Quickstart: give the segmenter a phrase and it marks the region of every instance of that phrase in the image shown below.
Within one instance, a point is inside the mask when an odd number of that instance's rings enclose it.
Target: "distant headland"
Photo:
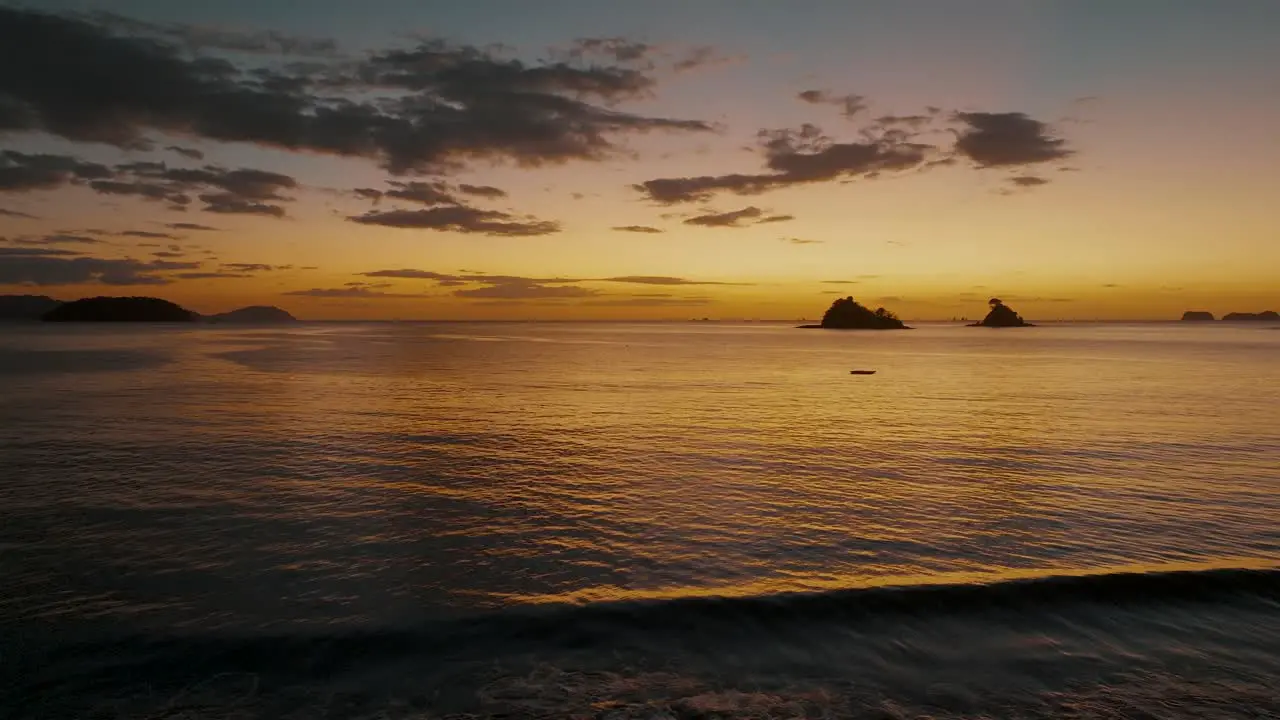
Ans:
[[[25,295],[0,295],[0,320],[9,321],[84,322],[190,322],[205,321],[215,323],[257,324],[298,322],[296,318],[286,311],[274,306],[251,306],[224,313],[205,316],[169,301],[152,297],[94,297],[65,302],[47,296]]]
[[[1256,313],[1244,312],[1235,312],[1229,313],[1223,316],[1222,321],[1229,322],[1247,321],[1250,322],[1260,321],[1273,322],[1280,321],[1280,313],[1269,310]]]
[[[169,301],[150,297],[109,297],[101,296],[64,303],[44,314],[41,318],[47,322],[194,322],[199,316],[195,313]]]
[[[911,329],[900,320],[896,314],[881,307],[873,311],[857,302],[851,297],[836,299],[825,313],[820,324],[798,326],[805,329],[868,329],[877,330],[900,329]]]
[[[1228,313],[1221,318],[1220,322],[1280,322],[1280,313],[1270,310],[1255,313],[1251,312],[1234,312]],[[1206,322],[1215,320],[1213,313],[1203,311],[1185,311],[1180,321],[1189,322]]]
[[[249,306],[228,312],[211,315],[206,317],[208,321],[216,323],[258,324],[283,323],[298,322],[296,318],[283,309],[273,306]]]
[[[991,298],[988,302],[991,309],[982,321],[968,325],[972,327],[1034,327],[1034,325],[1027,322],[1011,308],[1003,303],[1000,298]]]

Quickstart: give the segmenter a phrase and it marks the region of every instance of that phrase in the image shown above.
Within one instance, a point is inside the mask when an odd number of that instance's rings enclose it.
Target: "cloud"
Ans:
[[[460,279],[455,275],[442,274],[436,272],[411,269],[405,269],[393,270],[389,269],[362,273],[360,275],[368,277],[382,277],[412,279],[451,280],[455,280]]]
[[[241,273],[215,272],[185,272],[173,274],[173,277],[185,280],[218,279],[249,278],[253,276]]]
[[[458,204],[456,200],[451,194],[449,184],[442,182],[400,182],[392,181],[393,189],[382,193],[383,196],[415,202],[425,205]],[[358,194],[361,189],[356,190]]]
[[[151,253],[153,257],[164,258],[177,258],[184,257],[185,253],[174,251],[158,251]]]
[[[762,209],[752,206],[738,210],[721,213],[710,213],[685,219],[683,223],[687,225],[709,227],[743,227],[742,221],[759,218],[763,213]]]
[[[1017,186],[1028,188],[1048,184],[1049,181],[1043,178],[1035,176],[1018,176],[1016,177],[1008,178],[1008,182]]]
[[[78,256],[83,254],[80,252],[56,248],[11,247],[0,247],[0,256],[5,257],[43,257],[66,256]]]
[[[101,142],[128,148],[146,147],[148,133],[155,131],[225,142],[242,142],[286,150],[373,159],[394,174],[432,172],[478,160],[510,160],[524,167],[618,156],[617,136],[655,131],[708,132],[713,126],[703,121],[639,115],[616,109],[615,103],[652,93],[656,79],[638,68],[597,63],[582,67],[566,62],[529,63],[475,47],[428,40],[412,48],[374,51],[356,58],[330,58],[328,41],[306,41],[277,34],[250,34],[138,22],[117,16],[78,16],[4,7],[0,9],[0,67],[22,68],[22,72],[0,73],[0,96],[5,99],[0,131],[41,131],[70,140]],[[262,62],[245,53],[319,54],[313,62]],[[234,51],[241,55],[209,54],[205,50]],[[92,91],[86,91],[85,78],[92,78]]]
[[[178,146],[168,146],[166,149],[179,155],[189,159],[200,160],[204,160],[204,153],[198,149],[186,148]]]
[[[0,208],[0,217],[8,217],[26,219],[40,219],[36,216],[28,213]]]
[[[42,236],[22,236],[11,239],[12,243],[24,245],[49,245],[72,244],[100,244],[105,242],[97,238],[86,235],[67,233],[56,233]]]
[[[388,293],[372,290],[366,287],[344,287],[342,288],[317,288],[287,292],[283,295],[331,298],[421,298],[426,296],[419,294]]]
[[[761,224],[792,221],[796,217],[792,215],[787,215],[782,215],[768,216],[760,219],[756,224]]]
[[[838,284],[845,285],[852,284],[856,284],[860,281],[854,280],[824,280],[820,283],[827,284]]]
[[[535,299],[592,297],[601,294],[598,290],[570,285],[546,285],[526,280],[516,280],[472,289],[462,289],[453,291],[453,295],[464,298],[499,299]]]
[[[489,198],[500,198],[507,197],[507,192],[499,188],[491,186],[464,184],[460,184],[457,189],[465,194]]]
[[[194,223],[181,222],[176,223],[169,223],[164,226],[171,229],[195,231],[220,231],[220,229],[215,227]]]
[[[580,304],[588,306],[633,307],[665,307],[698,306],[708,304],[712,301],[708,298],[671,298],[649,297],[631,297],[633,298],[617,299],[593,300]]]
[[[671,66],[675,72],[686,72],[705,67],[721,64],[732,61],[731,57],[721,54],[713,46],[698,46],[691,49]]]
[[[603,37],[599,38],[581,38],[575,41],[565,55],[574,59],[593,58],[608,58],[619,63],[633,63],[647,59],[656,48],[648,43],[630,40],[623,37]]]
[[[54,256],[54,251],[46,250],[39,256],[13,257],[0,264],[0,284],[21,284],[43,286],[87,284],[91,283],[120,286],[141,285],[160,285],[172,282],[170,278],[155,273],[164,271],[193,269],[199,267],[199,263],[179,262],[160,260],[145,262],[132,259],[108,259],[89,257],[66,257]],[[64,251],[56,255],[66,255]]]
[[[600,278],[599,281],[622,283],[669,286],[684,285],[750,285],[750,283],[742,283],[711,281],[701,281],[669,276],[619,276]]]
[[[851,118],[867,108],[866,97],[857,94],[834,95],[827,91],[811,89],[799,92],[796,97],[804,102],[811,104],[825,104],[839,106],[843,115],[847,118]]]
[[[296,56],[331,56],[338,53],[337,42],[330,38],[318,38],[286,34],[274,30],[248,31],[227,28],[175,23],[153,23],[134,19],[108,12],[98,12],[82,16],[86,20],[95,22],[105,27],[131,34],[161,38],[177,42],[190,51],[209,49],[245,53]]]
[[[797,245],[822,244],[826,241],[790,237],[792,238],[782,238],[782,241],[790,244]]]
[[[205,203],[204,211],[223,214],[242,214],[261,215],[278,218],[285,217],[285,209],[278,205],[257,202],[240,197],[230,193],[213,193],[200,195],[199,199]]]
[[[443,206],[420,210],[390,210],[349,217],[350,221],[362,224],[380,226],[514,237],[540,236],[558,233],[561,229],[559,222],[536,220],[522,220],[504,212],[478,209],[465,206]]]
[[[177,236],[167,233],[137,230],[130,230],[118,233],[119,236],[144,238],[153,239],[181,239]]]
[[[222,263],[219,267],[238,272],[263,272],[288,269],[293,266],[274,266],[269,264],[251,263]]]
[[[837,143],[815,126],[806,124],[797,130],[762,130],[757,137],[768,172],[757,174],[736,174],[654,179],[632,186],[651,200],[663,204],[709,201],[716,193],[727,192],[739,195],[754,195],[784,187],[871,175],[882,172],[911,169],[920,166],[936,147],[910,142],[896,135],[859,142]]]
[[[69,156],[46,154],[28,154],[11,150],[0,151],[0,192],[23,192],[54,189],[69,184],[80,184],[86,181],[112,176],[112,170],[103,164],[85,162]],[[0,7],[0,26],[3,22],[4,10]],[[3,117],[0,115],[0,132],[4,131]],[[0,88],[0,100],[3,100],[3,90]],[[4,34],[0,28],[0,38]]]
[[[955,148],[957,153],[972,160],[978,167],[984,168],[1021,166],[1064,159],[1074,154],[1066,146],[1066,140],[1050,136],[1048,125],[1019,112],[992,113],[984,112],[957,112],[953,118],[966,126],[957,138]]]
[[[652,234],[659,234],[665,232],[661,229],[649,226],[635,225],[628,225],[626,226],[616,226],[612,228],[612,230],[622,232]]]

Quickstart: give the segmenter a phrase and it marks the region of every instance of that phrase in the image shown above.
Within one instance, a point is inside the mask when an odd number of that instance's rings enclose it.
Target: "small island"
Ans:
[[[227,312],[206,316],[207,321],[215,323],[254,324],[266,324],[289,323],[298,322],[296,318],[286,311],[280,308],[272,306],[250,306]]]
[[[1186,322],[1210,322],[1216,320],[1212,313],[1205,311],[1185,311],[1181,318],[1181,321]]]
[[[968,325],[972,327],[1034,327],[1034,325],[1025,321],[1013,309],[1006,305],[998,298],[991,298],[989,301],[990,311],[982,321]]]
[[[150,297],[92,297],[64,303],[44,314],[41,318],[47,322],[192,322],[199,318],[197,314],[169,301]]]
[[[910,329],[900,320],[896,314],[881,307],[873,311],[857,302],[851,297],[836,299],[825,313],[820,324],[798,326],[805,329],[870,329],[877,330],[900,329]]]
[[[1229,313],[1223,316],[1222,321],[1227,322],[1275,322],[1280,321],[1280,314],[1275,311],[1268,310],[1256,313],[1244,312],[1235,312]]]

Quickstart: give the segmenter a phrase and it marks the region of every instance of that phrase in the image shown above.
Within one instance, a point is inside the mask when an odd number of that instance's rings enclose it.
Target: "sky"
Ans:
[[[0,292],[54,296],[151,295],[209,314],[251,304],[277,305],[304,319],[813,319],[843,295],[920,320],[980,317],[995,295],[1029,319],[1174,319],[1187,309],[1223,312],[1280,309],[1280,141],[1279,3],[1268,0],[1100,0],[666,1],[623,3],[582,1],[240,0],[196,4],[159,0],[0,2]]]

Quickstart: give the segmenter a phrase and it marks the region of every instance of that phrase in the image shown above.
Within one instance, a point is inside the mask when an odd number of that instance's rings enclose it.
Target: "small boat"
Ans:
[[[849,374],[858,375],[871,375],[876,373],[876,370],[851,370]]]

